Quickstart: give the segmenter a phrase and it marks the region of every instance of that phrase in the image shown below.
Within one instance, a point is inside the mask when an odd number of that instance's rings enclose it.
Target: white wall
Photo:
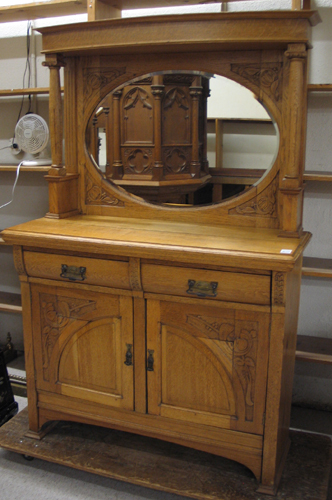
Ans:
[[[308,122],[306,156],[306,170],[323,170],[332,172],[332,93],[310,93],[308,101]],[[313,237],[305,252],[305,256],[332,258],[332,183],[307,183],[304,202],[304,228],[312,233]],[[327,279],[317,279],[305,276],[302,280],[299,322],[299,333],[312,336],[332,338],[332,281]],[[323,408],[332,409],[332,367],[299,362],[296,366],[293,397],[294,402]],[[312,39],[313,48],[310,55],[309,76],[310,83],[332,83],[332,1],[315,1],[323,22],[314,28]]]

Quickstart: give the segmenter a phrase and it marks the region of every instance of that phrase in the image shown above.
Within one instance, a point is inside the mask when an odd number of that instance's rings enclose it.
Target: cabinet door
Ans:
[[[213,426],[262,434],[265,403],[270,316],[269,309],[250,306],[237,309],[176,303],[150,300],[147,306],[148,338],[147,342],[148,398],[148,413],[173,419],[182,420]]]
[[[96,403],[133,410],[133,367],[131,361],[133,339],[132,298],[93,292],[76,288],[51,287],[32,285],[33,321],[33,337],[36,365],[37,389],[56,393]]]

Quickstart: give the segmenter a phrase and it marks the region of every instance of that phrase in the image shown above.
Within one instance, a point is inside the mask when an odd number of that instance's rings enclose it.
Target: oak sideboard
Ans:
[[[3,240],[14,245],[14,261],[21,280],[30,436],[40,439],[51,421],[68,420],[99,425],[170,441],[235,460],[247,466],[257,478],[260,493],[275,494],[289,446],[289,424],[303,250],[311,237],[302,227],[303,163],[305,142],[307,57],[311,26],[320,20],[313,11],[282,11],[186,15],[100,21],[41,29],[46,66],[50,68],[50,126],[53,164],[46,177],[49,184],[49,213],[43,218],[4,230]],[[217,201],[213,193],[218,173],[207,164],[206,115],[207,81],[217,74],[248,89],[267,111],[277,130],[278,148],[273,161],[257,182]],[[105,143],[106,165],[97,162],[102,140],[95,129],[101,119]],[[64,100],[61,96],[60,69],[64,68]]]

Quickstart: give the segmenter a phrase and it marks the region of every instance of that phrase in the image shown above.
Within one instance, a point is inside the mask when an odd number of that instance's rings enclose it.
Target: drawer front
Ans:
[[[259,275],[231,272],[213,271],[200,269],[166,266],[150,264],[142,264],[142,284],[144,292],[192,297],[202,297],[214,300],[266,305],[270,305],[270,276],[266,275]]]
[[[29,276],[63,281],[76,282],[110,287],[122,289],[130,289],[129,273],[129,266],[128,262],[98,259],[62,255],[57,255],[45,253],[31,252],[24,252],[24,261],[27,273]]]

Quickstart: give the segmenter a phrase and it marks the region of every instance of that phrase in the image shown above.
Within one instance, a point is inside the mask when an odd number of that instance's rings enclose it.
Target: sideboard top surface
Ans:
[[[290,270],[310,238],[310,233],[305,233],[299,238],[280,237],[277,229],[240,228],[228,226],[213,226],[151,220],[103,216],[77,216],[63,219],[52,219],[44,218],[22,224],[3,231],[2,235],[5,241],[12,244],[68,251],[82,251],[83,246],[85,252],[119,255],[206,264],[255,268],[259,264],[260,269]]]

